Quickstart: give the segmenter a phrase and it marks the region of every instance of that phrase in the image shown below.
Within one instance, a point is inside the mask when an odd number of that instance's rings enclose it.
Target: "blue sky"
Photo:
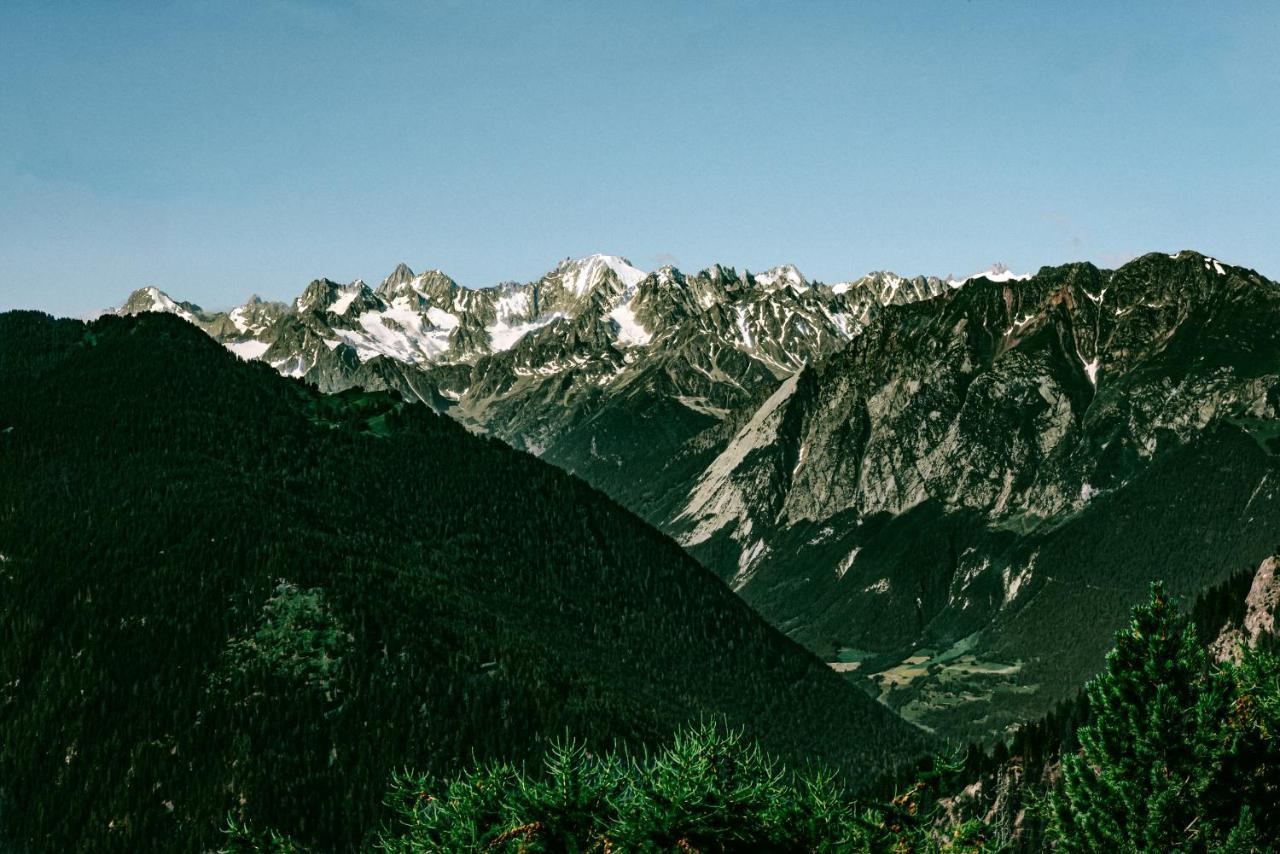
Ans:
[[[666,262],[694,271],[715,261],[756,269],[793,261],[809,277],[833,282],[880,268],[904,273],[968,274],[1000,260],[1021,271],[1078,259],[1113,266],[1136,254],[1192,247],[1280,278],[1280,3],[942,3],[396,3],[30,3],[8,0],[0,8],[0,308],[29,307],[76,315],[121,302],[131,289],[150,283],[211,308],[228,307],[254,292],[287,299],[314,277],[379,280],[398,262],[444,269],[466,286],[535,278],[563,257],[608,251],[649,270]]]

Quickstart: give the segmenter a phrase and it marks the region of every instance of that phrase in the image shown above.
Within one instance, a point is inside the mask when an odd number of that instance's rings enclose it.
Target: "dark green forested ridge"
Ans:
[[[357,845],[376,829],[391,771],[407,764],[423,773],[448,774],[469,758],[523,760],[566,729],[595,749],[619,739],[651,743],[706,715],[722,718],[791,763],[818,757],[855,784],[922,745],[921,736],[778,634],[664,537],[573,477],[389,394],[346,393],[328,398],[259,364],[244,364],[193,327],[171,316],[105,317],[88,325],[32,313],[0,314],[0,831],[9,843],[44,850],[196,850],[214,844],[227,817],[268,825],[325,850]]]
[[[1069,740],[1061,743],[1057,767],[1044,777],[1004,752],[1003,789],[994,810],[974,815],[955,797],[937,797],[959,785],[971,791],[971,763],[923,765],[916,780],[885,795],[854,796],[821,774],[795,772],[771,759],[739,734],[704,725],[690,729],[647,757],[590,752],[570,742],[553,745],[535,774],[503,763],[485,763],[443,780],[412,774],[399,776],[388,801],[397,814],[379,840],[382,850],[407,853],[451,851],[549,852],[624,851],[665,852],[985,852],[1032,850],[1095,852],[1259,852],[1276,850],[1280,830],[1280,658],[1256,647],[1240,649],[1237,656],[1215,663],[1196,632],[1197,617],[1184,618],[1161,585],[1154,585],[1149,602],[1134,609],[1129,624],[1117,634],[1104,671],[1086,687],[1087,702],[1043,724],[1048,729],[1072,720]],[[233,824],[228,830],[229,849],[297,849],[270,831]],[[1023,748],[1045,734],[1024,736]]]

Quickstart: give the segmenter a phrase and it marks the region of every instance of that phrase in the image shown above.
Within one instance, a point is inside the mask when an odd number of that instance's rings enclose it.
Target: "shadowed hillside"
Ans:
[[[523,759],[569,728],[597,747],[621,739],[649,743],[703,716],[721,716],[791,762],[820,759],[859,781],[922,745],[919,735],[770,627],[669,540],[572,476],[388,393],[327,396],[258,364],[245,364],[194,327],[172,316],[107,317],[88,325],[29,312],[0,315],[0,822],[10,839],[59,850],[199,849],[215,844],[226,816],[263,822],[328,849],[356,844],[374,829],[392,770],[404,766],[446,774],[473,756]]]

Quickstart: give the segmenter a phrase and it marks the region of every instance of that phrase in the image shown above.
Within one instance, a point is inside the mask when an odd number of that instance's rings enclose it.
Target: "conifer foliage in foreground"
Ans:
[[[544,774],[534,778],[508,765],[493,764],[460,775],[440,788],[412,775],[399,778],[394,796],[402,827],[382,838],[385,849],[396,854],[470,850],[587,852],[592,851],[844,851],[916,848],[931,835],[919,798],[928,786],[914,787],[890,804],[863,808],[828,772],[791,773],[736,730],[704,724],[684,730],[654,756],[639,760],[614,752],[595,756],[569,740],[549,750]],[[949,850],[981,850],[977,824],[960,828],[944,845]]]
[[[888,804],[863,804],[827,771],[793,773],[736,730],[705,722],[683,730],[657,752],[640,758],[618,750],[596,755],[574,740],[560,740],[548,750],[541,773],[531,774],[509,763],[491,762],[470,769],[443,783],[409,773],[398,776],[389,799],[398,819],[380,838],[380,848],[393,854],[456,851],[536,852],[643,852],[954,851],[993,851],[978,822],[969,822],[941,835],[934,828],[934,812],[925,808],[938,778],[949,769],[943,764]],[[233,824],[229,829],[230,850],[298,851],[279,835],[255,835],[250,829]]]
[[[956,767],[937,763],[915,784],[886,804],[854,797],[827,773],[788,771],[737,731],[706,723],[684,731],[654,755],[638,758],[622,752],[593,753],[574,741],[561,741],[548,752],[543,770],[531,774],[509,763],[484,763],[443,782],[407,773],[398,777],[388,802],[396,814],[379,839],[381,849],[398,854],[440,851],[552,852],[862,852],[981,852],[1045,848],[1067,852],[1213,851],[1256,852],[1276,850],[1280,826],[1280,660],[1270,652],[1244,649],[1239,662],[1214,663],[1189,623],[1158,584],[1118,637],[1103,672],[1087,686],[1090,714],[1077,732],[1078,750],[1062,757],[1062,773],[1049,793],[1028,782],[1017,802],[1036,804],[1048,834],[1009,838],[977,818],[950,824],[939,809],[938,795],[956,789]],[[287,840],[232,825],[228,837],[232,850],[296,851]]]

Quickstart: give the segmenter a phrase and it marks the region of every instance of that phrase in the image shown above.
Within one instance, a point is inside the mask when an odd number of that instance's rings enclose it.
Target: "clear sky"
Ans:
[[[159,2],[84,3],[5,0],[0,6],[0,308],[33,307],[73,315],[120,303],[131,289],[151,284],[210,308],[229,307],[252,293],[289,299],[316,277],[377,282],[402,259],[416,269],[438,266],[469,287],[535,278],[566,256],[617,253],[648,270],[669,262],[693,271],[716,261],[756,270],[791,261],[810,277],[832,282],[882,268],[905,274],[968,274],[1001,260],[1019,272],[1077,259],[1113,266],[1141,252],[1194,248],[1280,278],[1280,3],[802,2],[671,3]]]

